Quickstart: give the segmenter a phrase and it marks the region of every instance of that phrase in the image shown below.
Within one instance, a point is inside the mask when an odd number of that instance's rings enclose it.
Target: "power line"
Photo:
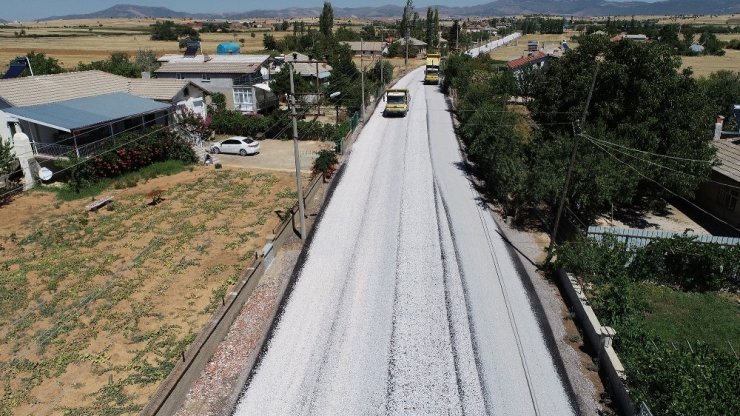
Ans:
[[[737,186],[713,180],[708,178],[704,178],[690,173],[685,172],[666,166],[657,163],[646,159],[641,158],[618,149],[616,151],[629,157],[660,168],[680,174],[707,182],[718,184],[729,188],[736,189],[740,189],[740,186]],[[595,141],[589,136],[584,135],[585,138],[593,143],[598,143],[598,140]]]
[[[602,139],[598,139],[588,135],[582,134],[592,140],[598,141],[602,144],[610,146],[622,148],[626,150],[647,154],[653,156],[671,159],[685,161],[701,163],[714,163],[710,160],[692,159],[655,153],[638,149],[632,148],[619,144],[607,141]]]
[[[605,147],[593,141],[588,140],[593,144],[608,154],[614,159],[628,167],[644,179],[654,183],[672,195],[688,203],[703,213],[724,224],[730,227],[736,231],[740,232],[740,229],[716,216],[710,212],[702,208],[686,198],[671,190],[659,182],[645,175],[636,168],[628,163],[620,159],[612,153]]]

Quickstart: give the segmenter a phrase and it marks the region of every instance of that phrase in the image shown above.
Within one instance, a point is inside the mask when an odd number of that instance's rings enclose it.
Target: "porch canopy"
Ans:
[[[4,108],[4,112],[19,119],[58,130],[68,132],[106,123],[110,123],[169,109],[171,105],[119,92],[52,103],[21,107]]]

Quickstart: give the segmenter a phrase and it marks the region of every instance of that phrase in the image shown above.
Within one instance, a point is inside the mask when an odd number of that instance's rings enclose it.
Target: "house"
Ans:
[[[186,108],[205,117],[207,111],[204,102],[207,91],[187,81],[178,80],[131,79],[99,71],[83,71],[58,74],[0,80],[0,136],[2,140],[11,143],[23,169],[25,178],[24,186],[29,187],[33,185],[35,172],[30,166],[39,161],[63,157],[73,154],[86,156],[105,146],[108,139],[118,134],[157,125],[164,126],[169,124],[172,114]]]
[[[341,42],[341,44],[348,45],[352,51],[355,56],[378,56],[383,53],[387,53],[387,47],[385,42],[372,41],[360,42],[356,42]]]
[[[59,156],[89,142],[103,138],[134,126],[151,124],[153,116],[156,124],[169,124],[165,114],[186,109],[205,117],[206,113],[205,98],[209,91],[185,80],[132,79],[96,70],[0,80],[0,135],[5,140],[11,140],[15,133],[23,132],[30,137],[34,154],[45,154],[49,156]],[[77,121],[64,120],[63,125],[51,120],[55,117],[67,117],[67,108],[77,108],[80,112],[108,114],[113,118],[83,118],[81,113],[79,119],[84,124],[76,126]],[[101,96],[118,97],[131,105],[126,107],[109,99],[94,99]],[[98,134],[89,134],[90,127],[96,127]],[[63,140],[68,133],[72,135],[74,140]],[[109,125],[108,129],[97,129],[101,125]],[[107,109],[106,104],[117,108]]]
[[[740,204],[738,200],[740,196],[740,139],[736,137],[731,139],[716,139],[712,142],[716,150],[716,155],[721,164],[713,167],[708,181],[702,184],[696,192],[696,203],[722,220],[740,229]]]
[[[275,58],[274,62],[276,71],[280,71],[286,62],[296,61],[293,65],[295,73],[314,82],[318,78],[322,83],[328,79],[331,75],[332,67],[328,63],[322,62],[300,53],[294,52]]]
[[[426,54],[427,47],[427,43],[409,36],[408,40],[409,46],[409,56],[413,56],[424,55]],[[406,45],[406,38],[401,38],[398,40],[401,45],[404,49]]]
[[[225,95],[227,108],[250,114],[267,111],[275,107],[277,103],[276,97],[270,90],[265,82],[269,56],[265,55],[210,55],[164,55],[158,59],[162,63],[161,67],[155,71],[156,76],[161,79],[187,80],[213,93],[219,92]]]
[[[629,40],[637,42],[646,42],[648,41],[648,37],[646,35],[642,34],[618,34],[609,39],[613,42],[616,42],[624,40]]]
[[[533,52],[529,52],[525,55],[519,58],[514,59],[507,62],[506,67],[517,75],[527,68],[542,68],[548,65],[552,56],[540,50]]]

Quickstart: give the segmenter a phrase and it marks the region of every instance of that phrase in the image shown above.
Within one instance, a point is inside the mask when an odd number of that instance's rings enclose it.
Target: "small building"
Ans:
[[[413,56],[416,57],[420,55],[425,55],[427,50],[427,43],[412,37],[408,37],[409,49],[409,57]],[[406,48],[406,39],[402,37],[398,40],[402,47]]]
[[[514,71],[515,74],[521,73],[525,68],[543,68],[549,64],[551,57],[552,56],[542,51],[537,51],[533,52],[530,52],[523,56],[509,61],[506,65],[507,69]]]
[[[717,139],[712,142],[716,150],[716,155],[720,162],[719,166],[714,166],[710,175],[710,181],[703,183],[696,192],[696,203],[722,220],[736,227],[740,228],[740,191],[740,139],[735,138],[731,139]]]
[[[153,113],[158,123],[168,124],[169,120],[161,114],[187,109],[201,116],[206,117],[205,99],[209,91],[185,80],[131,79],[97,70],[75,72],[0,80],[0,135],[5,140],[11,140],[15,133],[22,132],[28,134],[35,155],[58,156],[89,142],[107,137],[118,131],[118,127],[151,124],[151,119],[146,117]],[[90,113],[101,112],[111,114],[115,111],[104,106],[120,107],[124,101],[129,103],[135,112],[127,114],[115,113],[118,118],[101,121],[110,123],[113,128],[99,129],[100,135],[83,134],[87,126],[73,126],[76,132],[70,131],[68,123],[61,125],[51,120],[54,116],[53,112],[60,111],[65,115],[66,109],[81,105],[80,110]],[[76,146],[74,141],[64,140],[66,133],[81,133]],[[121,97],[120,105],[110,98],[96,100],[100,96]],[[71,106],[53,106],[59,103],[67,103]],[[119,96],[110,94],[124,94]]]
[[[154,72],[161,79],[168,79],[187,80],[213,93],[218,92],[223,93],[226,99],[227,108],[250,114],[262,112],[272,109],[277,105],[277,97],[268,89],[262,88],[266,80],[262,70],[267,69],[269,56],[265,55],[218,55],[214,56],[202,55],[189,56],[177,55],[165,55],[158,60],[164,64]]]
[[[697,54],[701,54],[703,53],[705,49],[704,46],[697,44],[692,44],[689,48],[689,50],[693,53]]]
[[[649,39],[646,35],[642,34],[627,34],[623,36],[624,41],[625,40],[629,40],[637,42],[645,42]]]
[[[365,42],[356,42],[342,42],[341,43],[349,46],[355,56],[378,56],[382,53],[386,53],[386,43],[384,42],[373,41]]]

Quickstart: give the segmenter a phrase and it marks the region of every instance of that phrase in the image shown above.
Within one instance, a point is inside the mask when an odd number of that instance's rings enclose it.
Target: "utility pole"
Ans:
[[[405,67],[407,67],[409,51],[409,29],[407,26],[406,30],[405,39],[405,59],[404,63]]]
[[[304,241],[306,237],[305,230],[305,209],[303,197],[302,183],[300,163],[300,157],[298,143],[297,116],[295,94],[294,76],[293,74],[295,65],[291,64],[289,69],[290,75],[291,95],[290,100],[292,112],[293,136],[294,152],[296,175],[296,182],[299,206],[300,224],[300,238]],[[294,61],[296,56],[294,54]]]
[[[568,169],[566,173],[565,181],[552,233],[551,234],[551,240],[548,249],[548,261],[550,260],[556,239],[559,226],[571,177],[575,162],[580,137],[584,128],[587,115],[594,88],[599,67],[600,61],[597,56],[596,67],[595,67],[589,90],[580,122],[576,128],[574,128],[574,142]]]
[[[459,21],[456,26],[457,26],[456,35],[456,44],[455,48],[458,53],[459,53],[459,36],[460,28]]]
[[[361,110],[361,119],[364,124],[365,120],[365,97],[364,76],[364,63],[363,59],[364,55],[364,43],[361,37],[361,89],[362,93]]]
[[[317,116],[321,116],[320,107],[320,99],[321,95],[320,92],[319,71],[319,62],[317,59],[316,64],[316,90],[317,110]]]
[[[384,76],[383,57],[382,43],[381,42],[380,61],[380,67],[381,71],[380,72],[381,88],[384,89]]]

